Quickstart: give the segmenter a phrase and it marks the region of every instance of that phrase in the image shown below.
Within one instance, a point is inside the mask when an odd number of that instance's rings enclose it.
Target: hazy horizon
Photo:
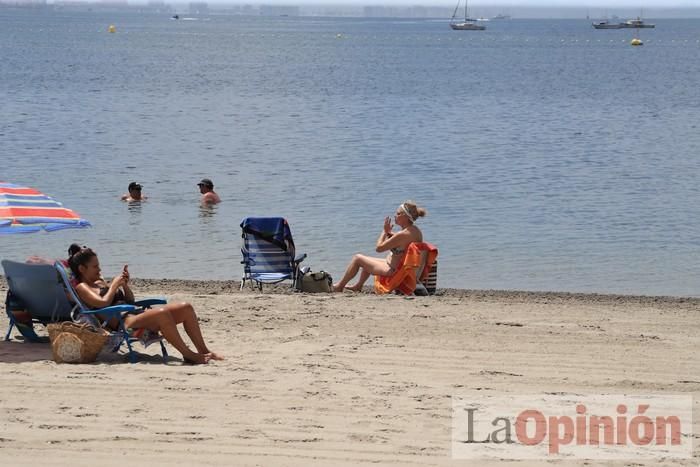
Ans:
[[[192,12],[192,4],[203,3],[209,5],[212,11],[231,9],[237,11],[251,7],[256,10],[265,6],[269,11],[265,14],[281,14],[278,8],[296,8],[296,14],[289,10],[284,13],[295,16],[367,16],[364,10],[372,9],[370,16],[403,17],[431,17],[446,16],[442,9],[454,9],[458,0],[0,0],[0,6],[33,6],[42,4],[55,5],[62,9],[77,5],[92,5],[109,9],[119,8],[126,5],[130,8],[148,7],[157,9],[159,4],[168,5],[175,12],[181,13]],[[620,0],[609,2],[597,0],[469,0],[469,11],[476,17],[491,17],[500,14],[507,14],[518,19],[608,18],[612,16],[628,17],[641,16],[647,19],[674,18],[681,19],[700,17],[700,0],[671,0],[667,3],[656,0]],[[462,7],[465,0],[459,0]]]
[[[611,1],[601,0],[476,0],[470,0],[469,5],[473,8],[499,8],[503,9],[514,8],[569,8],[584,9],[588,8],[625,9],[659,9],[664,10],[671,9],[700,8],[700,0],[671,0],[667,1],[653,0],[615,0]],[[178,3],[185,4],[198,1],[211,4],[250,4],[285,5],[352,6],[386,6],[409,7],[413,6],[436,7],[455,6],[455,0],[170,0],[164,0],[164,3]],[[86,3],[116,3],[120,0],[81,0]],[[32,3],[32,0],[0,0],[0,3]],[[147,4],[153,0],[128,0],[128,4]],[[72,3],[77,0],[48,0],[48,4],[57,3]]]
[[[700,8],[700,0],[671,0],[667,1],[651,0],[591,0],[587,1],[575,0],[499,0],[492,1],[486,0],[469,0],[469,6],[474,8],[491,7],[507,8],[512,7],[520,8],[525,7],[552,7],[559,8],[563,7],[580,8],[649,8],[658,9],[681,8]],[[297,5],[301,4],[312,5],[341,5],[349,6],[353,5],[382,6],[428,6],[433,7],[454,6],[456,0],[306,0],[257,0],[253,1],[239,0],[208,0],[207,3],[263,4],[274,5]],[[181,3],[188,3],[186,0]]]
[[[580,0],[509,0],[503,1],[469,0],[470,7],[557,7],[586,8],[590,7],[623,8],[700,8],[700,0],[671,0],[667,1],[651,0],[615,0],[611,1],[601,0],[584,1]],[[254,3],[277,4],[297,4],[301,3],[319,5],[366,5],[389,6],[448,6],[456,4],[454,0],[350,0],[311,0],[303,2],[296,0],[260,0]],[[211,0],[207,3],[231,3],[231,0]],[[252,3],[244,1],[237,1],[234,3]]]

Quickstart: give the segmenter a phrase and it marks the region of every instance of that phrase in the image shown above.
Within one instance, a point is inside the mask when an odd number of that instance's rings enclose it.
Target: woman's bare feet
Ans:
[[[345,289],[350,290],[354,292],[359,292],[362,290],[362,286],[357,284],[353,286],[346,286]]]
[[[188,357],[183,357],[184,362],[188,364],[206,364],[212,359],[211,354],[206,354],[194,353]]]
[[[339,286],[337,283],[332,285],[332,291],[335,292],[342,292],[344,288],[344,287]]]
[[[211,360],[224,360],[225,358],[221,355],[214,352],[210,352],[206,354],[205,355],[209,356]]]

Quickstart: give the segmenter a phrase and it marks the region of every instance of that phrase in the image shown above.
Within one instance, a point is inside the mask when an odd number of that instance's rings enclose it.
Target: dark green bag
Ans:
[[[331,292],[332,278],[330,274],[324,271],[314,272],[308,270],[305,272],[301,272],[297,280],[297,290],[310,293],[324,293]]]

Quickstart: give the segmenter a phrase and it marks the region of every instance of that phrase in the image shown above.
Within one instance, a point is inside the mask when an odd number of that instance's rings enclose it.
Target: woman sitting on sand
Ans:
[[[161,333],[165,339],[181,353],[185,361],[191,363],[206,363],[210,360],[224,360],[221,356],[209,350],[204,342],[196,315],[192,306],[188,303],[179,303],[162,305],[155,308],[148,309],[138,315],[131,314],[124,317],[124,324],[126,328],[140,329],[142,328]],[[73,254],[69,259],[69,265],[78,282],[75,289],[81,300],[88,306],[94,309],[102,308],[121,303],[134,303],[134,295],[130,288],[128,267],[125,265],[122,273],[113,279],[109,284],[101,278],[101,270],[96,253],[88,248],[82,248]],[[175,325],[182,323],[187,334],[198,351],[194,353],[183,340]]]
[[[425,209],[417,206],[414,201],[406,201],[398,207],[394,217],[395,223],[402,229],[397,233],[392,232],[393,227],[389,216],[385,218],[383,229],[376,243],[376,253],[390,251],[386,258],[379,258],[358,254],[354,255],[342,279],[333,286],[333,291],[339,292],[345,289],[348,282],[361,270],[358,282],[347,289],[359,292],[370,275],[385,276],[392,276],[401,264],[408,245],[414,242],[422,242],[423,238],[421,230],[413,224],[419,217],[423,217],[428,213]]]

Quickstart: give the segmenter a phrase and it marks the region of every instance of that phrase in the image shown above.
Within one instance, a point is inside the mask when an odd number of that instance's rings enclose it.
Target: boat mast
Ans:
[[[458,0],[458,2],[456,6],[452,16],[452,20],[454,20],[458,11],[460,3],[460,0]]]

